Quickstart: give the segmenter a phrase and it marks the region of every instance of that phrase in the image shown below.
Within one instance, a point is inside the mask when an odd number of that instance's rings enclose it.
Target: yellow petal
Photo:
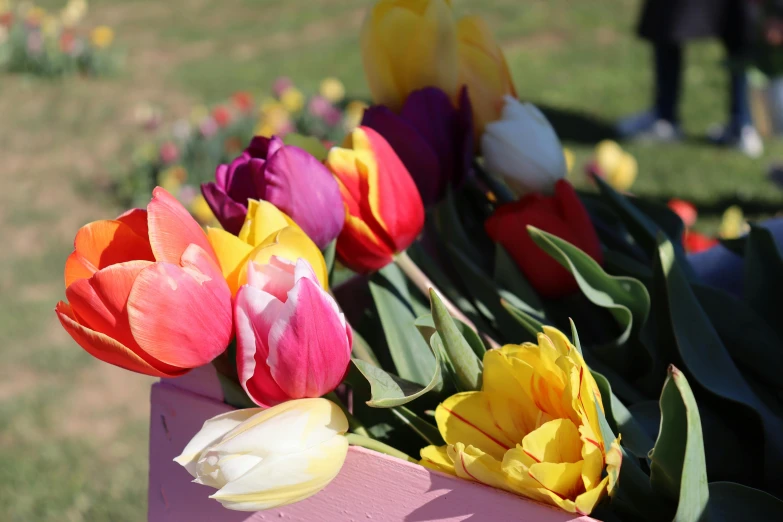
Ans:
[[[596,487],[600,480],[604,465],[604,459],[603,454],[600,448],[591,443],[587,442],[583,444],[582,455],[584,462],[582,473],[582,479],[586,490],[590,490]]]
[[[447,446],[437,446],[431,445],[422,449],[420,452],[421,459],[420,464],[431,469],[457,475],[452,460],[448,457]]]
[[[537,463],[530,467],[529,471],[530,475],[540,483],[544,488],[565,499],[575,499],[577,495],[584,491],[584,486],[581,477],[583,462],[579,461],[574,463],[555,463],[547,462]]]
[[[237,237],[221,229],[207,227],[207,233],[208,239],[218,258],[223,275],[232,291],[233,296],[239,287],[238,277],[240,272],[247,262],[248,257],[253,249],[252,247]]]
[[[572,463],[581,461],[582,457],[581,452],[582,444],[577,427],[568,419],[554,419],[544,424],[534,431],[525,436],[522,442],[523,450],[533,459],[538,462],[559,463]]]
[[[253,246],[259,245],[270,238],[270,236],[288,226],[292,222],[288,216],[271,203],[263,200],[259,201],[254,200],[250,200],[244,226],[240,232],[239,237],[248,243]]]
[[[328,289],[328,274],[326,264],[321,251],[303,231],[297,227],[287,226],[258,246],[247,256],[247,260],[262,264],[268,263],[272,256],[277,256],[292,262],[296,264],[297,259],[302,258],[309,262],[324,289]],[[241,286],[247,282],[247,261],[239,269],[237,276],[237,284]]]
[[[465,446],[462,442],[447,446],[448,457],[454,462],[454,468],[457,476],[478,482],[501,489],[514,492],[512,488],[506,479],[501,467],[501,463],[490,455],[473,446]]]
[[[589,515],[595,507],[597,503],[601,500],[606,493],[609,480],[609,477],[605,477],[597,486],[577,496],[575,504],[577,512],[583,515]]]
[[[557,329],[546,325],[543,328],[543,332],[548,339],[553,345],[560,355],[569,355],[574,348],[567,336]]]
[[[499,461],[503,458],[504,453],[517,445],[498,425],[491,412],[490,395],[485,392],[464,392],[453,395],[436,408],[436,421],[441,434],[448,444],[462,443],[466,445],[471,445],[490,455]]]
[[[606,175],[614,171],[620,163],[622,158],[623,152],[622,148],[613,140],[603,140],[596,145],[595,152],[595,160],[600,170]]]
[[[528,394],[530,388],[522,385],[519,380],[519,375],[504,349],[488,351],[484,357],[483,390],[493,396],[493,403],[498,403],[498,407],[493,409],[497,422],[512,441],[521,441],[524,436],[538,427],[538,421],[541,413]],[[501,416],[500,412],[501,407],[506,410]]]

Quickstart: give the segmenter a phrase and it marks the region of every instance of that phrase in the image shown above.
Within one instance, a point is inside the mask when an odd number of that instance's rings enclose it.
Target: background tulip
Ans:
[[[338,181],[346,210],[346,222],[336,244],[337,255],[346,266],[358,272],[369,272],[377,270],[391,262],[393,255],[406,249],[420,233],[424,223],[424,210],[421,198],[411,176],[392,148],[380,134],[369,128],[359,126],[346,139],[345,148],[333,148],[329,153],[326,163]]]
[[[443,197],[450,184],[458,185],[469,172],[473,149],[473,128],[470,101],[464,88],[459,96],[459,108],[455,109],[446,93],[439,89],[431,87],[412,92],[407,98],[399,114],[394,113],[388,107],[376,105],[366,110],[361,125],[374,129],[385,138],[400,158],[412,177],[426,206],[436,203]]]
[[[509,345],[485,352],[482,391],[458,393],[437,406],[435,418],[446,447],[429,446],[421,451],[422,464],[461,477],[557,506],[567,511],[587,515],[614,485],[621,459],[619,441],[613,441],[611,450],[604,455],[604,442],[599,423],[599,409],[603,410],[600,392],[581,355],[560,331],[545,326],[537,344]]]
[[[233,411],[208,420],[175,460],[195,478],[195,482],[219,489],[211,497],[229,509],[244,511],[258,511],[282,506],[308,498],[324,488],[339,472],[347,455],[348,443],[344,434],[348,429],[348,421],[339,407],[325,399],[316,398],[290,401],[268,409],[254,408]]]
[[[467,86],[473,108],[475,132],[476,138],[480,137],[488,123],[497,119],[504,105],[504,96],[517,96],[505,57],[486,23],[479,16],[468,16],[459,20],[457,28],[459,63],[459,85]]]
[[[207,233],[209,240],[219,260],[220,266],[233,295],[247,280],[247,265],[250,260],[261,264],[268,263],[274,255],[293,262],[300,258],[306,259],[313,268],[322,286],[328,289],[328,275],[325,261],[321,252],[313,242],[293,220],[271,203],[264,201],[249,200],[245,222],[237,236],[216,228],[208,228]]]
[[[237,341],[237,365],[240,383],[253,401],[261,406],[270,406],[292,399],[321,396],[332,391],[340,384],[348,368],[352,344],[352,331],[334,299],[322,288],[308,262],[300,258],[295,264],[273,256],[268,264],[262,265],[251,262],[248,267],[248,284],[239,289],[235,304],[235,314]]]
[[[409,94],[414,91],[426,87],[436,87],[446,92],[451,100],[456,97],[458,89],[458,61],[455,23],[448,0],[379,0],[371,10],[362,27],[361,42],[363,65],[373,99],[377,104],[384,105],[395,111],[400,110]]]
[[[216,181],[202,184],[202,193],[224,229],[233,234],[238,234],[245,220],[248,199],[269,201],[291,217],[319,247],[323,248],[338,235],[343,225],[344,215],[340,207],[340,196],[338,187],[330,173],[315,157],[297,146],[287,145],[278,137],[269,138],[258,136],[253,138],[246,150],[229,165],[219,165],[216,171]]]
[[[565,180],[559,180],[555,185],[555,196],[547,197],[537,193],[528,195],[516,202],[500,206],[485,223],[485,229],[491,238],[505,247],[532,285],[543,297],[556,298],[564,296],[579,290],[576,281],[570,273],[535,244],[526,229],[527,225],[532,225],[556,236],[578,247],[599,263],[603,262],[601,246],[588,214],[571,185]]]
[[[501,119],[488,124],[481,140],[485,168],[493,176],[504,181],[517,195],[536,193],[551,194],[556,181],[565,177],[567,168],[562,146],[554,130],[544,115],[531,103],[522,103],[507,95]]]
[[[111,364],[144,374],[166,377],[182,375],[190,369],[207,363],[224,351],[231,338],[233,327],[230,291],[223,278],[214,253],[203,231],[180,203],[159,186],[153,192],[153,197],[146,210],[134,209],[113,220],[93,222],[79,229],[74,243],[75,249],[65,263],[66,303],[61,301],[56,305],[56,313],[63,327],[83,349],[95,357]]]

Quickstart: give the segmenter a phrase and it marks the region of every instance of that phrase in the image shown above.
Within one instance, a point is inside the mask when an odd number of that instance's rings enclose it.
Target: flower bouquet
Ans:
[[[199,192],[199,185],[213,179],[216,166],[223,163],[229,163],[242,152],[245,145],[254,135],[279,136],[288,143],[316,150],[329,146],[358,125],[367,104],[359,101],[346,99],[344,86],[337,78],[329,77],[321,82],[318,93],[308,97],[285,76],[275,81],[270,94],[257,102],[251,93],[239,90],[228,100],[212,107],[198,106],[193,108],[188,118],[179,119],[161,132],[159,128],[162,120],[160,110],[148,104],[140,104],[135,111],[136,120],[145,129],[156,134],[153,139],[137,147],[133,155],[130,173],[124,169],[112,187],[114,195],[122,204],[142,205],[155,186],[162,186],[184,204],[202,225],[215,225],[215,218]]]
[[[683,247],[684,222],[669,207],[622,194],[596,174],[596,191],[579,193],[564,179],[567,163],[556,133],[535,106],[517,101],[504,56],[480,17],[455,18],[446,0],[381,0],[370,10],[361,35],[364,64],[374,102],[339,147],[306,150],[275,136],[256,136],[232,163],[220,165],[201,193],[220,225],[203,230],[171,193],[156,187],[147,207],[83,226],[65,266],[66,298],[55,310],[64,328],[82,348],[107,363],[164,379],[152,389],[150,520],[250,520],[236,511],[267,511],[304,520],[464,520],[564,520],[681,521],[774,519],[782,509],[783,419],[780,302],[783,297],[783,261],[771,230],[754,224],[746,235],[720,245],[744,273],[741,292],[701,280],[699,258],[688,258]]]
[[[113,46],[114,30],[107,26],[98,26],[85,33],[79,26],[88,9],[86,0],[70,0],[58,14],[51,14],[41,7],[21,2],[17,10],[12,10],[8,0],[0,0],[0,68],[15,73],[26,73],[48,77],[58,77],[78,73],[89,76],[104,76],[114,73],[118,68],[120,56]]]

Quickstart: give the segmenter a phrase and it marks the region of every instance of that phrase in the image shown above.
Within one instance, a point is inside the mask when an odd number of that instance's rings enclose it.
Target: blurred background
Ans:
[[[253,132],[259,108],[269,111],[275,80],[284,75],[308,99],[328,76],[342,81],[346,100],[367,100],[357,35],[369,0],[90,0],[82,12],[65,14],[66,0],[39,0],[32,15],[42,32],[51,32],[62,52],[80,56],[70,61],[39,51],[33,58],[8,49],[15,37],[30,49],[38,45],[6,19],[0,30],[0,51],[6,43],[5,65],[16,60],[17,67],[0,68],[0,305],[0,521],[139,521],[146,517],[148,396],[152,379],[103,364],[88,356],[62,330],[52,309],[64,295],[62,270],[78,227],[92,220],[113,217],[131,202],[148,199],[145,184],[164,167],[177,166],[180,155],[209,172],[216,157],[230,156],[236,143],[222,139],[222,149],[193,160],[188,139],[173,141],[178,125],[200,126],[207,114],[224,129],[215,106],[226,107],[240,134]],[[649,108],[653,78],[650,46],[635,36],[641,0],[488,0],[483,2],[453,1],[458,13],[480,13],[492,27],[507,56],[520,99],[536,102],[548,115],[565,144],[574,154],[573,183],[589,189],[583,167],[599,141],[612,137],[616,119]],[[715,235],[724,209],[737,204],[749,219],[774,215],[783,205],[783,191],[768,175],[783,153],[769,122],[758,124],[765,137],[765,153],[755,160],[732,148],[716,148],[705,138],[708,126],[725,121],[728,91],[724,49],[716,40],[687,45],[681,116],[685,138],[678,143],[620,142],[638,161],[638,175],[631,192],[665,202],[674,197],[692,202],[700,213],[695,229]],[[750,92],[756,117],[765,118],[763,77],[755,75]],[[181,188],[185,175],[178,171],[164,180]],[[160,160],[167,143],[179,144],[174,156]],[[22,5],[26,17],[36,6]],[[190,194],[196,212],[200,201]]]

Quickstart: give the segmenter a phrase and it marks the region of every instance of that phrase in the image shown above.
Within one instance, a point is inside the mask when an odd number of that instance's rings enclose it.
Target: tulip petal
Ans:
[[[179,456],[173,460],[182,466],[195,478],[196,476],[196,466],[202,452],[207,448],[221,439],[240,424],[254,415],[262,411],[260,408],[247,408],[232,411],[222,414],[205,421],[201,429],[190,441]]]
[[[266,407],[278,404],[289,399],[272,376],[267,360],[269,355],[269,331],[272,325],[283,309],[283,303],[274,296],[251,286],[244,286],[238,291],[234,308],[237,345],[237,369],[241,386],[255,403]]]
[[[422,461],[420,462],[423,466],[440,471],[456,475],[454,464],[448,456],[447,446],[437,446],[431,445],[424,448],[420,451],[420,454]]]
[[[181,256],[182,267],[166,263],[157,263],[145,269],[138,275],[128,300],[128,313],[132,333],[141,348],[155,358],[169,364],[191,368],[206,364],[224,351],[232,335],[232,316],[230,291],[217,266],[208,253],[196,245],[190,245]]]
[[[248,262],[247,273],[247,284],[257,289],[272,295],[281,302],[286,302],[289,290],[295,285],[295,272],[296,266],[294,263],[276,256],[272,256],[268,263],[263,265],[253,262]]]
[[[288,226],[258,246],[246,258],[259,264],[267,264],[274,255],[295,263],[300,258],[307,260],[317,276],[323,288],[328,289],[328,273],[323,254],[307,235],[300,228]],[[243,264],[240,268],[237,281],[240,286],[247,281],[247,265]]]
[[[360,219],[347,214],[343,232],[338,238],[336,245],[337,254],[342,263],[349,268],[360,273],[367,273],[379,270],[393,261],[394,251],[375,235],[365,222]]]
[[[61,324],[68,334],[86,351],[95,358],[116,366],[139,373],[159,377],[178,377],[188,372],[190,368],[177,368],[167,365],[154,365],[143,358],[132,350],[104,334],[92,330],[83,326],[77,322],[69,305],[61,301],[57,304],[56,312]]]
[[[201,184],[201,192],[213,213],[217,218],[223,228],[229,233],[237,235],[244,224],[247,207],[241,203],[230,198],[226,192],[214,182]]]
[[[500,350],[491,350],[486,353],[483,360],[484,368],[483,390],[493,396],[493,403],[503,404],[509,411],[508,415],[495,415],[497,422],[508,435],[509,439],[515,441],[521,441],[525,435],[537,428],[540,412],[529,395],[529,388],[522,385],[518,379],[518,371],[506,355],[506,347]]]
[[[600,242],[590,217],[571,184],[564,180],[559,180],[555,185],[555,199],[562,215],[572,229],[570,242],[581,249],[599,263],[603,264],[603,255]]]
[[[516,446],[516,442],[509,439],[497,424],[492,416],[487,414],[490,409],[490,396],[485,392],[464,392],[455,394],[447,399],[437,407],[435,417],[440,432],[447,444],[454,444],[460,442],[466,445],[475,447],[501,461],[505,452]]]
[[[106,335],[135,351],[140,350],[131,333],[126,306],[135,280],[139,273],[153,263],[149,261],[130,261],[107,267],[97,272],[90,278],[76,281],[66,289],[66,296],[75,315],[81,324]]]
[[[143,238],[148,238],[148,217],[146,209],[134,208],[125,212],[116,218],[116,220],[127,225],[138,235]]]
[[[224,507],[241,511],[256,511],[274,508],[300,501],[317,493],[329,484],[339,472],[345,460],[348,448],[348,440],[342,436],[335,436],[317,446],[288,455],[273,455],[262,460],[258,465],[236,480],[230,482],[210,497],[220,502]]]
[[[281,148],[268,159],[265,171],[266,188],[264,194],[265,199],[290,216],[296,219],[296,223],[302,228],[319,248],[323,248],[339,234],[344,222],[344,212],[339,202],[341,201],[340,190],[335,179],[324,165],[306,151],[294,146],[287,146]],[[303,197],[300,193],[307,186],[307,197]]]
[[[462,478],[468,479],[497,488],[509,491],[513,491],[509,483],[505,480],[505,476],[502,470],[500,461],[485,453],[473,446],[465,446],[462,442],[447,446],[448,456],[454,463],[454,467],[456,475]]]
[[[532,465],[529,470],[530,476],[537,480],[544,488],[565,499],[575,499],[579,493],[584,492],[584,485],[581,479],[582,461],[571,463],[559,463],[543,462]]]
[[[250,200],[248,203],[248,210],[245,222],[240,232],[238,237],[249,244],[255,246],[269,240],[279,231],[294,223],[290,218],[274,205],[267,201]]]
[[[301,276],[289,294],[284,307],[269,332],[269,356],[267,360],[273,377],[284,392],[291,398],[319,397],[335,389],[345,376],[350,360],[351,344],[346,335],[346,323],[334,299],[320,287],[319,282]]]
[[[239,277],[242,268],[246,265],[248,258],[253,250],[252,246],[226,231],[215,228],[207,227],[207,233],[208,239],[218,259],[222,274],[234,295],[240,286]]]
[[[147,208],[148,213],[149,241],[156,260],[162,262],[178,264],[188,246],[192,244],[199,245],[217,264],[218,260],[215,255],[204,232],[182,204],[161,187],[156,187],[153,191],[153,196]]]
[[[128,261],[139,260],[155,261],[147,236],[140,236],[132,226],[124,222],[116,220],[103,220],[90,223],[82,227],[78,232],[74,241],[75,249],[66,262],[65,269],[65,280],[66,288],[75,281],[89,277],[99,270],[111,265]]]
[[[589,515],[608,490],[609,477],[605,477],[598,485],[577,496],[575,503],[576,511],[577,512],[582,515]]]
[[[522,442],[523,451],[537,462],[560,463],[569,463],[580,462],[582,458],[581,454],[582,444],[577,427],[568,419],[556,419],[545,423],[537,429],[525,436]]]

